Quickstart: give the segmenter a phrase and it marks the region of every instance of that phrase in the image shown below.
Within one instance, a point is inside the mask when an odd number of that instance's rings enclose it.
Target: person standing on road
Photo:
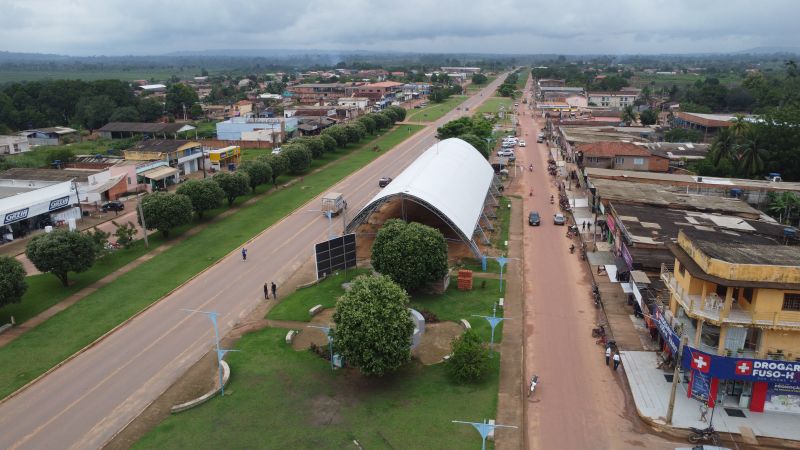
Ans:
[[[606,346],[605,355],[605,361],[607,366],[609,366],[609,364],[611,357],[611,349],[610,345],[608,345]]]
[[[242,248],[241,252],[242,256],[242,260],[245,261],[246,261],[247,257],[247,250],[246,248]]]
[[[273,282],[271,283],[271,287],[272,295],[274,300],[277,300],[277,295],[276,290],[277,292],[277,287],[275,283]]]
[[[620,364],[621,358],[619,352],[615,352],[613,358],[613,368],[615,372]]]
[[[263,287],[264,294],[265,300],[267,300],[269,299],[269,295],[270,287],[268,283],[265,283]]]

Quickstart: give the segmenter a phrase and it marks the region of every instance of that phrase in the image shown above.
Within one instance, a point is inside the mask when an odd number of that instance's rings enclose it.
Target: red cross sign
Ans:
[[[710,368],[710,363],[711,361],[709,356],[698,352],[693,352],[691,360],[691,368],[697,370],[702,373],[708,373]]]
[[[752,372],[752,361],[741,360],[736,362],[735,371],[737,375],[750,375]]]

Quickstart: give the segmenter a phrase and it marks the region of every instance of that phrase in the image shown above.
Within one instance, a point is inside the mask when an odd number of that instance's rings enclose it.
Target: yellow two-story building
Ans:
[[[688,337],[688,345],[709,354],[737,358],[742,361],[755,360],[800,361],[800,248],[784,245],[771,239],[755,235],[685,229],[680,231],[677,242],[668,246],[675,256],[674,267],[663,266],[661,277],[670,291],[669,310],[679,334]],[[751,397],[769,403],[768,389],[773,389],[769,383],[757,386],[758,393],[754,393],[754,382],[732,379],[719,379],[717,401],[762,411],[764,405],[750,405]],[[795,408],[800,414],[800,395],[789,395]]]

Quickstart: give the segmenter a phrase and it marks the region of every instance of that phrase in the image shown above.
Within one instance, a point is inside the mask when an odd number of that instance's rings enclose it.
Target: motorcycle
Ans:
[[[530,190],[529,195],[531,198],[533,194],[533,190]]]
[[[533,166],[531,163],[529,166],[529,171],[532,172],[533,170]]]
[[[573,254],[575,249],[574,243],[573,245],[571,245],[569,249],[571,254]]]
[[[688,441],[693,444],[700,443],[704,441],[709,441],[714,445],[718,445],[720,440],[720,436],[712,426],[709,427],[702,429],[691,427],[689,428],[692,433],[688,438]]]
[[[532,379],[531,379],[529,392],[528,396],[530,397],[533,394],[538,383],[538,375],[533,375]]]
[[[604,325],[600,324],[597,328],[593,328],[592,331],[592,337],[598,338],[602,336],[605,336],[605,332]]]
[[[553,195],[551,195],[550,200],[550,204],[554,204],[554,199]]]

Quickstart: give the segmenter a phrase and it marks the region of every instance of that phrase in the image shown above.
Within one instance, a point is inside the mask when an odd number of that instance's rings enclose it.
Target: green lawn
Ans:
[[[525,86],[527,82],[528,78],[531,74],[530,69],[526,67],[521,69],[519,76],[516,83],[517,88],[521,90],[524,89]]]
[[[431,122],[437,120],[468,98],[466,97],[468,96],[459,95],[453,96],[441,103],[436,103],[430,102],[428,106],[424,108],[409,110],[408,114],[405,120],[413,122]]]
[[[413,449],[479,448],[481,441],[479,434],[470,425],[452,424],[452,420],[477,421],[496,417],[499,358],[494,358],[490,378],[479,385],[453,385],[446,377],[442,365],[427,366],[411,363],[394,375],[378,379],[366,379],[351,370],[331,370],[328,362],[307,351],[296,352],[284,343],[285,330],[267,329],[243,336],[236,346],[242,352],[230,353],[226,358],[232,369],[231,381],[226,391],[231,396],[217,397],[199,407],[167,418],[134,445],[139,449],[189,448],[197,449],[216,448],[280,448],[303,449],[355,448],[354,439],[365,449]]]
[[[225,219],[212,223],[206,228],[107,285],[0,349],[0,397],[6,396],[147,306],[238,247],[243,243],[348,175],[362,167],[383,153],[370,151],[375,144],[389,149],[423,127],[417,126],[403,126],[381,136],[349,149],[347,157],[341,158],[324,170],[304,177],[302,185],[298,183],[265,196],[253,204],[245,207]]]
[[[23,167],[38,168],[46,166],[47,162],[47,155],[50,150],[64,148],[70,149],[75,154],[86,154],[90,155],[99,154],[104,154],[109,150],[120,147],[123,143],[128,143],[128,140],[115,140],[100,139],[96,140],[84,140],[83,142],[56,146],[43,146],[37,147],[33,150],[15,155],[5,156],[15,167]]]
[[[469,291],[458,291],[457,286],[456,274],[451,280],[449,289],[442,295],[414,295],[411,299],[411,307],[416,308],[421,308],[436,314],[440,321],[453,321],[457,322],[461,319],[467,319],[472,327],[484,341],[489,342],[491,330],[487,320],[473,315],[491,316],[493,306],[504,294],[500,292],[498,279],[473,278],[473,289]],[[502,321],[497,327],[495,333],[495,343],[502,341]],[[502,308],[497,307],[497,317],[503,317]],[[504,279],[503,286],[505,292],[506,284]]]
[[[129,249],[123,249],[111,252],[100,258],[86,273],[69,273],[70,287],[63,287],[61,283],[54,275],[48,274],[35,275],[26,278],[28,288],[21,302],[0,308],[0,323],[8,323],[13,315],[16,323],[20,324],[63,300],[74,293],[88,286],[148,252],[142,241],[138,241]],[[158,236],[150,236],[150,249],[157,247],[163,240]]]
[[[316,285],[294,291],[283,299],[269,311],[266,318],[276,320],[303,321],[310,321],[308,310],[317,304],[321,304],[326,308],[334,307],[338,298],[345,292],[341,284],[350,280],[356,276],[362,274],[371,273],[366,269],[351,269],[345,272],[340,272],[327,278]]]
[[[505,105],[505,111],[508,113],[512,111],[513,107],[513,101],[511,98],[503,97],[490,97],[477,109],[476,113],[492,113],[496,114],[498,112],[501,105]]]
[[[479,85],[472,84],[468,85],[466,92],[468,94],[473,94],[484,88],[496,79],[498,77],[495,75],[490,75],[492,76],[487,76],[487,82],[483,84]]]
[[[499,227],[499,232],[494,233],[492,240],[492,244],[495,248],[499,249],[505,253],[507,249],[505,242],[507,242],[509,238],[509,230],[510,214],[511,212],[509,206],[511,200],[504,197],[500,197],[497,202],[501,205],[497,209],[497,218],[496,227]]]

